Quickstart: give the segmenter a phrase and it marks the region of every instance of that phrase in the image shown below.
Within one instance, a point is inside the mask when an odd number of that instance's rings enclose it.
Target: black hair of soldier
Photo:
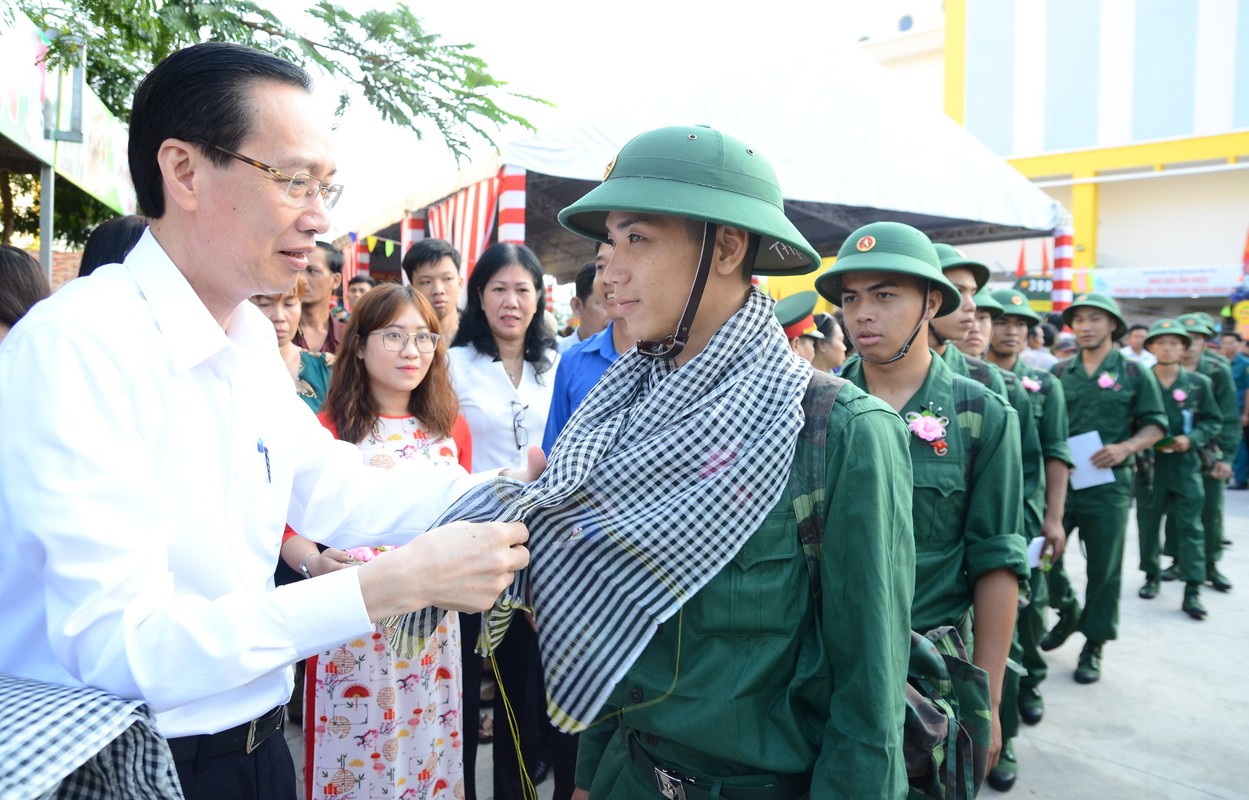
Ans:
[[[156,157],[163,142],[171,138],[195,143],[210,162],[220,167],[230,163],[232,157],[214,147],[237,151],[251,134],[255,112],[248,90],[255,83],[271,81],[312,91],[312,79],[303,68],[277,57],[243,45],[210,41],[179,50],[162,60],[143,80],[136,91],[131,113],[128,155],[130,171],[140,209],[150,219],[160,219],[165,213],[163,177]]]
[[[458,273],[461,267],[461,254],[451,243],[443,239],[435,238],[426,238],[415,243],[404,256],[401,263],[401,268],[407,276],[410,283],[415,283],[414,273],[418,268],[430,264],[436,264],[446,257],[450,257]]]
[[[575,279],[575,296],[584,303],[592,294],[597,270],[596,263],[592,261],[584,264],[580,267]]]
[[[348,283],[349,287],[354,285],[365,284],[371,287],[376,287],[377,282],[369,276],[363,275],[355,275]]]

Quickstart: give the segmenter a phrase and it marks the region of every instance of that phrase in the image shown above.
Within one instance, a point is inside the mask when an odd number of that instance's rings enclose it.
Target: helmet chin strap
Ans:
[[[653,358],[673,359],[682,352],[688,342],[690,331],[709,277],[718,225],[705,221],[701,254],[686,305],[674,333],[658,341],[638,341],[637,346],[639,354]]]
[[[919,332],[927,318],[927,304],[931,291],[931,280],[928,280],[924,294],[924,304],[922,309],[920,318],[912,332],[902,347],[896,355],[884,361],[869,361],[875,365],[880,366],[888,365],[905,357],[913,345]],[[866,360],[868,360],[865,354],[861,356]]]

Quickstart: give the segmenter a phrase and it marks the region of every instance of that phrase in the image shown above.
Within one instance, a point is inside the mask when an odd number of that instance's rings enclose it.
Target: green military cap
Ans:
[[[978,311],[983,310],[990,312],[991,318],[995,320],[1003,316],[1005,312],[1004,308],[987,288],[982,288],[975,293],[972,299]]]
[[[752,271],[764,275],[794,275],[810,273],[820,267],[821,257],[784,214],[782,194],[774,170],[762,156],[739,140],[706,126],[665,127],[643,133],[630,140],[607,167],[603,182],[558,214],[558,221],[571,232],[605,243],[608,212],[636,212],[680,217],[735,227],[760,235],[761,241]]]
[[[1011,315],[1023,317],[1034,324],[1039,324],[1041,320],[1039,315],[1031,307],[1026,295],[1016,289],[1001,289],[993,292],[993,297],[1002,305],[1005,315]]]
[[[1214,328],[1204,317],[1209,317],[1199,312],[1194,312],[1181,315],[1175,320],[1180,324],[1191,334],[1193,333],[1205,335],[1208,339],[1214,337]]]
[[[787,297],[777,302],[774,311],[784,330],[787,339],[793,339],[803,335],[818,339],[825,338],[816,324],[813,314],[814,308],[820,297],[815,291],[807,290]]]
[[[816,279],[816,289],[823,297],[840,306],[843,276],[850,272],[879,271],[909,275],[931,283],[932,288],[941,290],[942,303],[937,315],[941,316],[954,312],[961,304],[961,295],[941,271],[939,258],[930,240],[921,231],[902,223],[883,221],[863,226],[852,233],[839,250],[836,262]]]
[[[1144,346],[1148,346],[1151,341],[1159,336],[1166,335],[1174,335],[1183,339],[1186,345],[1191,344],[1191,337],[1188,331],[1182,323],[1175,319],[1163,319],[1155,322],[1150,328],[1144,342]]]
[[[971,271],[976,282],[977,290],[983,289],[990,279],[991,270],[982,263],[969,258],[953,246],[945,243],[934,243],[934,247],[937,253],[940,263],[940,267],[943,272],[955,268],[966,268]]]
[[[1109,314],[1116,321],[1116,326],[1112,334],[1113,339],[1119,339],[1127,333],[1127,326],[1116,301],[1105,294],[1097,293],[1083,293],[1076,296],[1071,305],[1062,311],[1063,322],[1070,327],[1072,318],[1076,310],[1083,307],[1099,309]]]

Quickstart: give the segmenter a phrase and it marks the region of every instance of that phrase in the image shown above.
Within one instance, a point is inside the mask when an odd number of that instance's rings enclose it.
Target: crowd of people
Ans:
[[[983,781],[1007,792],[1021,774],[1012,739],[1045,718],[1046,653],[1083,636],[1075,681],[1096,683],[1118,629],[1126,524],[1136,504],[1143,600],[1157,601],[1169,580],[1184,583],[1179,608],[1195,621],[1209,617],[1201,589],[1233,590],[1221,569],[1224,488],[1246,489],[1249,348],[1202,312],[1131,327],[1113,298],[1090,292],[1045,320],[1018,290],[989,290],[989,267],[903,223],[875,222],[853,232],[810,290],[773,303],[751,277],[816,273],[821,257],[784,215],[779,182],[763,156],[730,135],[707,127],[658,128],[628,142],[599,185],[558,215],[594,256],[576,273],[575,328],[558,337],[546,316],[542,263],[526,245],[495,243],[467,270],[449,242],[425,238],[403,255],[403,284],[342,278],[342,254],[321,240],[338,195],[327,132],[314,126],[307,73],[278,58],[234,45],[204,44],[171,54],[141,84],[132,115],[130,166],[144,215],[100,226],[79,279],[53,295],[29,254],[0,247],[0,466],[0,620],[20,647],[0,654],[0,672],[56,689],[97,690],[138,702],[168,744],[140,763],[187,797],[295,797],[294,772],[280,731],[289,705],[304,727],[306,797],[474,798],[478,742],[493,740],[495,798],[521,798],[550,772],[559,798],[971,797]],[[960,718],[974,748],[916,748],[907,675],[917,649],[939,647],[982,689]],[[1064,569],[1074,535],[1082,542],[1088,581],[1079,594]],[[104,768],[61,763],[54,780],[98,781],[110,759],[99,747]]]

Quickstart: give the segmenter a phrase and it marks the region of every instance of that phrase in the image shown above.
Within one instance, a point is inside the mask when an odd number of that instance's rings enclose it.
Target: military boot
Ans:
[[[1083,684],[1090,684],[1099,681],[1102,650],[1102,643],[1089,641],[1084,646],[1079,657],[1077,669],[1074,674],[1075,682]]]
[[[1229,579],[1217,570],[1216,565],[1212,563],[1207,566],[1206,577],[1208,582],[1217,590],[1221,592],[1228,592],[1232,590],[1233,586]]]
[[[1161,581],[1168,582],[1177,580],[1181,578],[1178,562],[1173,562],[1172,564],[1163,570],[1160,576]]]
[[[1147,576],[1145,582],[1138,592],[1138,596],[1143,599],[1153,599],[1160,593],[1160,582],[1158,576]]]
[[[1185,588],[1184,598],[1181,609],[1191,617],[1197,620],[1204,620],[1207,615],[1207,612],[1200,599],[1200,584],[1196,583],[1188,583]]]
[[[1060,609],[1058,622],[1054,626],[1041,640],[1039,645],[1042,651],[1051,651],[1061,646],[1076,630],[1079,622],[1080,610],[1078,604],[1074,603],[1068,608]]]
[[[1036,725],[1042,720],[1044,712],[1044,701],[1038,687],[1032,686],[1021,686],[1019,690],[1019,712],[1021,720],[1027,725]]]
[[[998,764],[989,771],[987,778],[988,784],[994,789],[1000,792],[1007,792],[1013,787],[1016,781],[1018,771],[1017,762],[1013,749],[1013,740],[1007,740],[1004,744],[1000,755]]]

